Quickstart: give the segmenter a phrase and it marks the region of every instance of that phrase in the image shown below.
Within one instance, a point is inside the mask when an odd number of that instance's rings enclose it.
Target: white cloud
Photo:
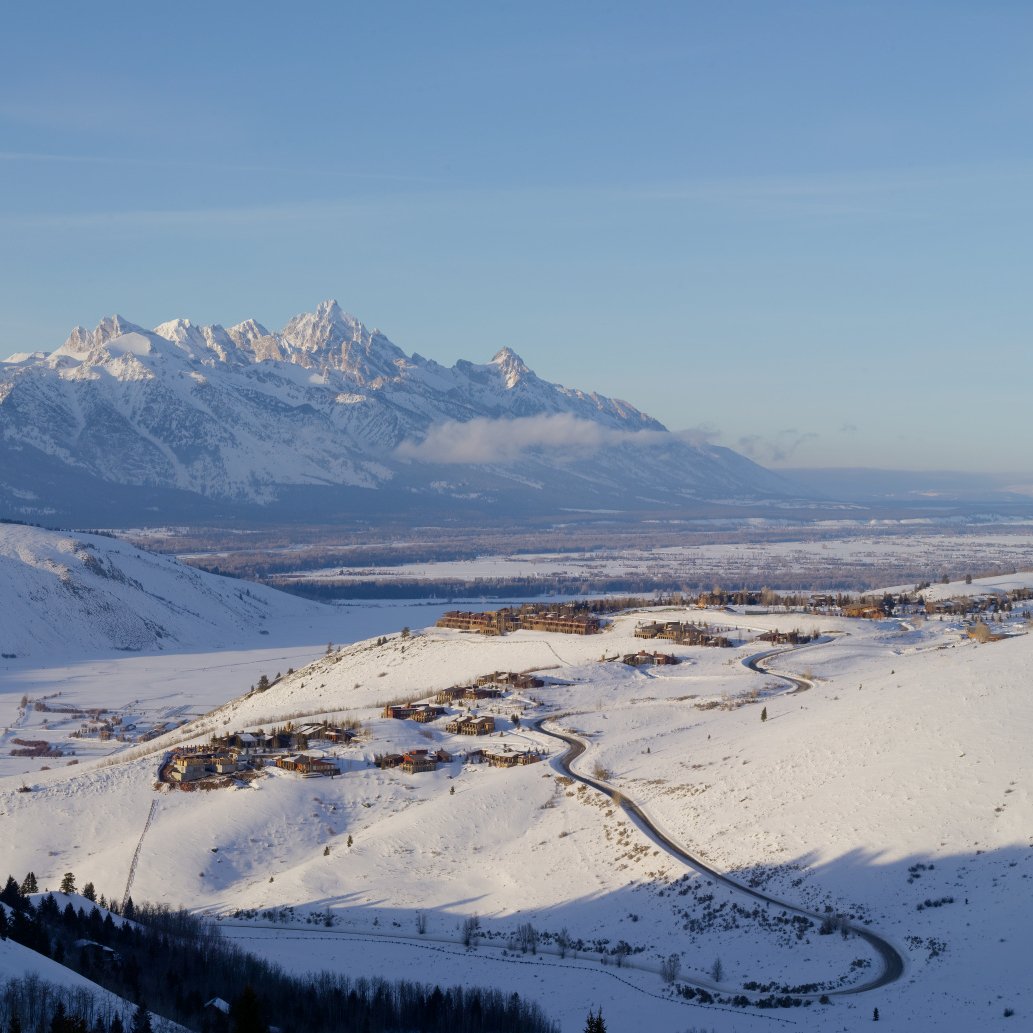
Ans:
[[[529,417],[493,419],[479,417],[466,422],[450,421],[432,426],[422,441],[403,441],[395,451],[399,458],[446,464],[504,464],[516,462],[530,451],[547,448],[566,457],[592,453],[603,447],[628,443],[644,444],[673,439],[671,434],[658,431],[622,431],[568,414],[543,414]]]

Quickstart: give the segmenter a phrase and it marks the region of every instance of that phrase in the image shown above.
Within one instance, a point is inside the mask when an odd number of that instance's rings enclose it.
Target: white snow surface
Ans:
[[[288,576],[302,579],[407,581],[524,579],[553,578],[651,577],[700,583],[769,585],[804,589],[813,584],[870,582],[881,571],[921,570],[936,583],[922,593],[927,599],[971,595],[987,589],[998,591],[1033,585],[1033,572],[1020,572],[1033,558],[1033,534],[1028,525],[993,532],[929,533],[899,525],[873,535],[845,520],[835,526],[841,537],[830,539],[803,536],[775,542],[708,543],[637,549],[598,548],[581,552],[549,552],[485,555],[472,559],[312,570],[302,567]],[[956,580],[942,585],[938,580],[943,569],[966,570],[1013,568],[1021,573],[974,579],[972,586]],[[889,591],[913,593],[914,582],[895,586]]]
[[[177,652],[254,643],[257,632],[285,623],[325,623],[329,608],[259,586],[205,573],[168,558],[145,552],[117,539],[75,532],[62,533],[24,525],[0,523],[0,652],[52,662],[59,657],[84,657],[100,653],[168,650]]]
[[[767,1030],[776,1019],[807,1030],[868,1028],[874,1006],[891,1029],[971,1030],[1015,1008],[1019,1028],[1033,1013],[1026,961],[1033,951],[1033,791],[1028,763],[1033,704],[1027,685],[1033,642],[1014,621],[1005,640],[977,646],[951,621],[872,622],[785,614],[758,616],[693,610],[664,612],[665,619],[700,619],[734,629],[735,649],[715,650],[647,643],[683,657],[681,666],[640,670],[601,660],[641,648],[633,627],[654,613],[619,616],[603,635],[584,638],[521,632],[497,640],[432,629],[409,638],[369,639],[320,657],[263,693],[250,693],[118,757],[31,774],[32,793],[17,793],[23,774],[0,779],[6,867],[19,876],[33,868],[44,885],[68,870],[119,897],[151,804],[158,808],[143,842],[132,895],[221,914],[227,934],[291,967],[495,984],[537,997],[567,1032],[581,1030],[587,1009],[602,1003],[611,1029]],[[692,853],[781,898],[867,920],[906,957],[904,979],[883,989],[788,1011],[725,1012],[673,1000],[656,972],[661,957],[680,952],[683,977],[706,983],[716,956],[723,962],[722,986],[733,991],[749,980],[792,984],[858,981],[877,964],[864,942],[810,932],[798,941],[773,916],[668,856],[597,793],[562,783],[551,763],[501,770],[456,761],[419,777],[370,767],[372,755],[417,746],[543,748],[555,759],[559,745],[527,727],[548,714],[591,744],[578,769],[607,768],[614,784]],[[303,780],[273,769],[246,787],[190,792],[153,789],[157,764],[171,743],[321,716],[356,719],[365,731],[351,747],[315,744],[314,751],[337,757],[343,773],[335,779]],[[544,689],[481,706],[496,715],[501,734],[482,741],[449,736],[440,720],[425,727],[380,717],[385,702],[431,693],[490,671],[535,668],[551,679]],[[528,920],[543,931],[641,948],[620,973],[590,950],[578,961],[503,953],[516,926]],[[802,693],[739,662],[763,647],[749,639],[765,628],[813,627],[824,633],[819,643],[771,658],[772,669],[805,674],[813,687]],[[483,941],[469,956],[457,942],[462,920],[479,915]],[[285,906],[295,907],[296,922],[269,922]],[[303,920],[331,911],[331,930]],[[417,912],[427,915],[427,934],[416,934]]]

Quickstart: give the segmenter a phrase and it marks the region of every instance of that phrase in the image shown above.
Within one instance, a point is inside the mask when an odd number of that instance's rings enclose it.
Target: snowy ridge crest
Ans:
[[[161,487],[244,503],[269,503],[291,485],[373,489],[388,485],[408,491],[450,492],[491,502],[507,492],[537,490],[544,504],[555,507],[573,482],[585,502],[654,492],[659,483],[668,496],[723,499],[785,496],[788,488],[775,476],[727,450],[698,446],[670,435],[662,424],[627,402],[544,381],[508,346],[484,364],[461,360],[450,367],[402,350],[377,329],[371,329],[330,299],[273,332],[251,318],[228,328],[176,318],[148,330],[114,314],[91,330],[78,326],[52,354],[19,354],[0,366],[0,469],[27,471],[22,478],[0,479],[0,497],[46,498],[32,478],[35,452],[88,476],[120,485]],[[425,467],[442,464],[463,466],[462,482],[440,490],[441,474],[425,476]],[[479,447],[440,448],[442,437],[478,437]],[[440,446],[419,450],[430,437]]]

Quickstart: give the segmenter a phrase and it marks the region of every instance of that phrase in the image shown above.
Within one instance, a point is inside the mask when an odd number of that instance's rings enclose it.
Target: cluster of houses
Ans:
[[[450,704],[460,702],[476,703],[484,700],[500,698],[503,694],[499,688],[476,685],[472,686],[454,686],[439,691],[434,698],[435,703],[444,704]]]
[[[496,636],[519,630],[529,630],[581,635],[598,634],[601,630],[601,622],[595,615],[565,611],[515,610],[506,608],[495,611],[476,612],[460,611],[449,611],[437,621],[436,627],[475,632],[491,636]]]
[[[665,640],[684,645],[702,646],[728,648],[732,646],[731,640],[719,630],[704,624],[673,622],[654,622],[639,624],[634,631],[635,638]]]
[[[436,770],[438,763],[448,763],[453,759],[452,755],[442,749],[432,751],[427,748],[414,748],[402,753],[377,754],[374,759],[375,765],[382,769],[388,769],[397,768],[408,774],[412,774]]]
[[[78,738],[96,738],[102,741],[109,741],[113,738],[124,738],[122,732],[123,716],[118,714],[107,716],[107,712],[102,708],[95,708],[76,715],[87,719],[77,730],[71,733],[71,737]]]
[[[436,719],[445,713],[445,708],[425,703],[414,703],[410,704],[387,704],[382,713],[382,717],[400,720],[410,720],[420,723],[427,723]]]
[[[159,769],[159,781],[179,786],[221,776],[233,776],[269,765],[305,777],[331,777],[339,773],[338,764],[324,758],[304,753],[313,741],[347,744],[358,734],[355,730],[324,721],[274,729],[267,733],[261,730],[238,732],[212,737],[208,745],[178,747],[167,756]]]
[[[447,732],[451,734],[469,735],[471,736],[492,734],[495,730],[495,722],[493,717],[489,715],[478,715],[466,714],[455,718],[445,726]]]
[[[771,630],[763,633],[758,636],[758,640],[774,644],[798,645],[805,644],[811,641],[813,636],[801,632],[797,629],[788,631]]]
[[[393,703],[386,705],[382,713],[382,717],[403,720],[411,720],[421,723],[427,723],[445,715],[447,705],[459,703],[476,703],[487,700],[501,698],[506,690],[524,690],[540,688],[546,684],[544,680],[528,673],[504,672],[497,671],[478,677],[473,684],[453,686],[437,691],[433,698],[433,703],[417,702]]]
[[[496,671],[476,678],[476,686],[493,686],[501,688],[507,688],[518,691],[541,688],[545,685],[545,681],[531,673],[503,672]]]
[[[674,655],[657,652],[648,652],[643,649],[636,653],[623,656],[621,661],[627,665],[635,667],[652,666],[672,666],[680,664],[681,660]]]
[[[333,761],[310,755],[301,754],[293,756],[291,755],[276,757],[275,764],[278,768],[298,774],[304,777],[323,776],[328,776],[332,777],[339,773],[339,768]]]
[[[174,751],[159,771],[159,781],[180,785],[218,776],[232,776],[250,770],[258,770],[267,763],[273,763],[277,768],[305,777],[331,777],[339,774],[339,768],[334,762],[317,756],[302,754],[282,754],[274,756],[247,755],[238,749],[202,748],[187,747]]]
[[[297,725],[290,724],[271,730],[238,731],[213,736],[207,745],[179,747],[166,756],[159,770],[159,782],[183,786],[209,779],[225,783],[227,778],[271,765],[303,777],[334,776],[341,771],[333,760],[305,753],[312,742],[348,744],[358,735],[356,729],[324,721]],[[541,688],[545,681],[530,674],[497,671],[477,678],[475,683],[443,689],[434,696],[434,702],[391,703],[383,708],[382,717],[426,724],[446,714],[448,704],[478,702],[502,697],[505,690]],[[430,771],[454,759],[445,749],[413,748],[401,753],[376,754],[372,762],[380,768],[396,768],[410,775]],[[464,754],[465,762],[486,763],[494,767],[510,767],[538,762],[543,755],[535,750],[514,753],[507,748],[499,754],[476,748]],[[485,736],[495,732],[495,717],[467,712],[453,717],[444,727],[452,735]]]
[[[376,756],[374,763],[382,769],[397,769],[408,774],[416,774],[436,770],[438,764],[447,763],[453,760],[453,755],[442,749],[417,748],[401,753],[391,753]],[[465,752],[462,757],[464,763],[485,763],[494,768],[507,768],[526,765],[540,762],[544,756],[540,751],[530,748],[520,751],[514,751],[507,749],[502,752],[492,752],[480,748]]]
[[[261,730],[229,733],[223,736],[212,736],[211,743],[215,746],[235,749],[250,754],[266,751],[307,750],[311,741],[324,741],[336,744],[348,744],[358,735],[354,728],[339,726],[327,721],[305,723],[296,727],[290,724],[282,728],[277,728],[268,733]]]
[[[197,747],[184,747],[173,752],[159,770],[159,781],[177,784],[194,782],[217,775],[234,775],[250,767],[250,762],[236,750],[216,749]]]

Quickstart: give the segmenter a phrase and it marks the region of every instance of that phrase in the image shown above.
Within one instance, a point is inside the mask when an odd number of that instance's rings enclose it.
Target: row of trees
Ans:
[[[59,961],[121,997],[134,1002],[147,1001],[154,1012],[202,1033],[268,1033],[271,1025],[286,1033],[335,1033],[352,1029],[380,1033],[557,1033],[536,1003],[492,989],[428,986],[409,981],[351,978],[327,973],[313,979],[295,977],[223,940],[216,925],[185,912],[162,906],[134,905],[134,922],[116,921],[109,910],[75,908],[69,900],[63,908],[51,893],[34,905],[10,876],[0,897],[12,910],[10,921],[1,907],[0,934]],[[94,1033],[91,1025],[81,1030],[52,1030],[35,1024],[23,1033]],[[216,997],[232,1003],[229,1016],[204,1005]],[[95,1033],[121,1033],[109,1028]]]
[[[129,1010],[113,997],[96,993],[85,987],[57,986],[32,973],[0,982],[0,1028],[9,1033],[154,1033],[150,1014],[143,1005]]]

